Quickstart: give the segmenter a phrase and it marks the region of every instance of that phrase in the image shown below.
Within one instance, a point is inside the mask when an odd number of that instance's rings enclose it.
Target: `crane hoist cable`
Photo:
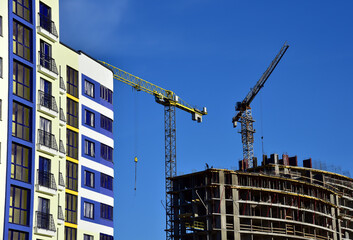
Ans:
[[[173,202],[173,197],[170,193],[173,191],[172,178],[176,176],[176,118],[175,109],[178,108],[191,114],[193,121],[202,122],[202,117],[208,113],[205,107],[201,110],[192,106],[183,100],[172,91],[164,89],[158,86],[140,78],[118,68],[105,62],[100,61],[103,65],[112,70],[114,79],[129,85],[138,90],[140,90],[154,96],[156,102],[164,106],[165,148],[165,187],[166,205],[165,203],[166,211],[166,239],[170,240],[174,239],[174,235],[179,233],[175,232],[175,219],[174,221],[175,214],[172,206]]]

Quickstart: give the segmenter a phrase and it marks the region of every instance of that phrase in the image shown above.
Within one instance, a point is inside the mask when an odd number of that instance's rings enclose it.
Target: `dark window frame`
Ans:
[[[67,222],[77,224],[77,218],[78,202],[78,198],[77,196],[72,194],[66,193],[65,200],[66,200],[65,207],[65,222]]]
[[[114,240],[114,237],[113,236],[101,233],[100,234],[100,240]]]
[[[17,102],[13,102],[12,125],[12,136],[22,139],[26,141],[30,141],[32,140],[31,135],[32,131],[32,109],[24,105]],[[23,108],[22,111],[22,116],[18,115],[19,111],[19,107]],[[17,129],[21,127],[22,128],[21,133],[22,131],[22,136],[19,135],[19,129]],[[26,124],[26,112],[28,112],[27,121],[28,124]],[[28,130],[28,136],[25,136],[25,130]]]
[[[8,234],[8,239],[15,240],[28,240],[29,238],[29,233],[27,232],[20,231],[12,229],[9,229]],[[15,238],[15,233],[17,233],[17,238]]]
[[[110,190],[113,190],[113,177],[110,176],[106,174],[102,173],[101,174],[101,182],[100,186],[103,188]]]
[[[106,87],[102,85],[100,87],[100,98],[106,101],[111,104],[113,104],[113,91]]]
[[[13,0],[13,5],[12,10],[16,15],[29,22],[31,22],[31,21],[32,15],[31,17],[32,11],[32,7],[31,9],[32,1],[30,0],[23,0],[20,2],[17,0]],[[28,19],[24,14],[26,11],[28,14]],[[21,9],[22,10],[22,14],[19,14],[19,10],[17,9]],[[27,6],[22,3],[27,2]],[[15,6],[15,10],[14,8]]]
[[[113,208],[112,206],[101,203],[100,206],[101,218],[108,220],[114,221],[113,220]]]
[[[93,235],[84,234],[84,240],[94,240],[94,239]]]
[[[85,111],[84,115],[85,119],[85,124],[89,126],[94,128],[95,126],[95,113],[92,112],[86,109],[83,111]],[[93,119],[93,123],[91,120]],[[92,117],[93,114],[93,118]]]
[[[32,100],[32,84],[33,80],[32,75],[32,68],[29,67],[17,61],[13,61],[13,76],[16,76],[15,79],[13,77],[13,93],[17,96],[27,100],[30,101]],[[21,67],[22,69],[22,79],[19,78],[19,71]],[[26,91],[28,91],[29,92],[28,97],[26,97]],[[26,78],[28,72],[29,79],[26,79]],[[29,85],[25,84],[27,80]],[[22,92],[18,89],[21,89],[22,88]]]
[[[95,173],[87,170],[84,170],[84,185],[88,187],[93,188],[95,187]],[[93,182],[90,181],[93,180]]]
[[[79,138],[78,133],[69,129],[66,130],[67,134],[67,139],[66,143],[67,147],[67,156],[76,159],[78,159],[78,140]]]
[[[13,53],[22,58],[28,61],[32,61],[32,30],[21,23],[16,21],[13,21],[13,50],[12,48]],[[23,31],[22,34],[19,34],[19,33],[22,27]],[[22,48],[20,47],[24,48],[21,50],[23,50],[22,55],[20,51],[18,50]],[[28,41],[26,41],[26,35],[28,35]],[[22,39],[18,37],[22,35]],[[24,50],[29,50],[28,52]]]
[[[75,101],[69,98],[67,98],[67,124],[76,128],[78,128],[79,122],[79,106],[78,102]]]
[[[100,117],[100,124],[101,128],[106,130],[110,132],[113,132],[113,120],[108,117],[105,116],[101,114]]]
[[[78,76],[78,71],[68,66],[67,67],[67,93],[77,98],[78,98],[78,89],[79,85]]]
[[[87,97],[88,96],[92,98],[95,98],[95,84],[85,79],[84,82],[84,93]],[[87,90],[90,90],[93,89],[93,93],[91,96],[91,93]],[[91,88],[92,89],[87,89],[87,86],[90,86]]]
[[[27,189],[12,185],[11,184],[10,191],[10,200],[12,197],[12,201],[10,201],[9,214],[9,222],[12,223],[27,226],[29,225],[30,207],[30,191]],[[15,213],[19,211],[19,222],[16,221]],[[16,195],[16,189],[17,189],[21,192],[19,192],[20,196]],[[20,202],[20,206],[16,206],[16,202]],[[17,201],[16,200],[17,197],[21,198],[19,199],[21,200]],[[27,201],[22,199],[26,197]],[[22,196],[25,192],[26,196]],[[26,206],[22,206],[25,202]],[[22,220],[22,218],[23,214],[24,216]]]
[[[66,188],[70,190],[77,191],[78,191],[78,164],[74,163],[70,161],[66,161]]]
[[[11,166],[11,178],[20,181],[29,183],[30,181],[31,165],[31,149],[22,145],[21,145],[14,142],[12,144]],[[21,159],[17,159],[18,155],[19,154],[21,155],[20,158]],[[27,176],[27,178],[24,177]],[[19,175],[20,177],[17,176]]]
[[[84,210],[83,208],[84,213],[84,217],[90,219],[94,219],[94,205],[93,203],[84,201]],[[91,215],[87,216],[86,214],[86,205],[90,205],[88,206],[93,210],[88,213]]]
[[[75,228],[73,228],[65,226],[65,228],[64,232],[65,238],[64,236],[65,240],[77,240],[77,229]]]
[[[109,146],[102,143],[101,144],[101,158],[102,158],[108,161],[113,162],[113,148]]]
[[[84,154],[91,157],[95,157],[95,144],[94,142],[87,139],[85,139],[84,142]]]

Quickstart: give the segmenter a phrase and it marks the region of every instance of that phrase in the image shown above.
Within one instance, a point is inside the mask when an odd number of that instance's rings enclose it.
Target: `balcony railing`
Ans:
[[[52,214],[46,213],[40,211],[36,211],[36,227],[39,229],[43,229],[51,231],[56,232],[56,230],[53,217]]]
[[[41,27],[46,30],[50,33],[52,34],[56,37],[58,37],[58,34],[54,23],[51,19],[44,15],[40,13],[39,12],[40,26]]]
[[[66,91],[66,87],[64,82],[63,77],[60,77],[60,88],[65,91]]]
[[[38,129],[38,143],[47,147],[53,149],[57,151],[58,149],[57,143],[55,137],[52,133],[47,132],[40,129]]]
[[[58,206],[58,219],[60,220],[64,220],[64,215],[63,214],[62,207],[60,206]]]
[[[48,55],[40,51],[39,52],[40,65],[45,68],[56,74],[58,74],[57,66],[56,65],[55,60]]]
[[[57,190],[57,188],[54,176],[52,173],[45,171],[37,170],[38,176],[38,185],[55,190]]]
[[[66,122],[65,114],[62,108],[60,108],[60,110],[59,117],[61,121]]]
[[[38,91],[39,93],[38,95],[39,99],[39,103],[40,105],[58,113],[58,108],[54,97],[51,95],[40,90]]]
[[[63,187],[65,187],[65,183],[64,180],[63,175],[60,171],[59,173],[59,185]]]

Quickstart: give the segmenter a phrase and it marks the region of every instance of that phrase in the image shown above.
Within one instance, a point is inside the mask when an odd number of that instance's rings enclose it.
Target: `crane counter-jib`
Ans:
[[[115,79],[127,84],[139,91],[143,91],[150,94],[155,96],[158,103],[165,105],[171,105],[183,110],[192,114],[192,118],[197,121],[201,121],[203,115],[208,115],[205,107],[202,111],[198,109],[193,107],[187,103],[179,97],[172,91],[164,89],[143,79],[142,79],[127,72],[109,64],[103,61],[100,61],[102,64],[112,70]]]

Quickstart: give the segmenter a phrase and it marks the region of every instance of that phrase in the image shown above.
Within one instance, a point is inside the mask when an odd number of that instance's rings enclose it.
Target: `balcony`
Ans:
[[[51,41],[54,42],[58,41],[58,35],[56,27],[54,22],[49,18],[39,13],[39,25],[37,28],[38,33],[47,38]]]
[[[64,224],[64,217],[63,213],[62,208],[61,206],[58,206],[58,219],[57,223],[61,225]]]
[[[35,233],[41,235],[52,237],[54,237],[56,232],[56,228],[54,222],[54,220],[52,214],[36,211],[36,218]]]
[[[55,98],[51,95],[40,90],[38,92],[38,110],[49,115],[53,117],[56,117],[58,114],[58,109]]]
[[[65,184],[64,180],[63,175],[60,171],[59,174],[59,180],[58,189],[62,191],[65,190]]]
[[[65,114],[62,108],[60,108],[59,117],[59,122],[60,126],[64,126],[66,125],[66,121]]]
[[[57,67],[55,61],[52,57],[47,54],[44,53],[40,51],[38,52],[39,56],[39,60],[38,71],[47,76],[53,79],[57,79],[58,77],[58,72]]]
[[[38,170],[37,171],[37,191],[51,195],[55,195],[57,191],[57,188],[54,176],[52,173],[44,171]]]
[[[60,138],[59,143],[59,157],[61,158],[65,158],[66,156],[65,146],[64,145],[62,140]]]
[[[58,152],[58,148],[57,143],[55,137],[52,133],[44,131],[45,130],[38,129],[38,137],[37,150],[48,154],[53,156],[57,154]]]
[[[65,94],[66,92],[66,87],[64,82],[63,77],[60,76],[60,82],[59,89],[61,94]]]

